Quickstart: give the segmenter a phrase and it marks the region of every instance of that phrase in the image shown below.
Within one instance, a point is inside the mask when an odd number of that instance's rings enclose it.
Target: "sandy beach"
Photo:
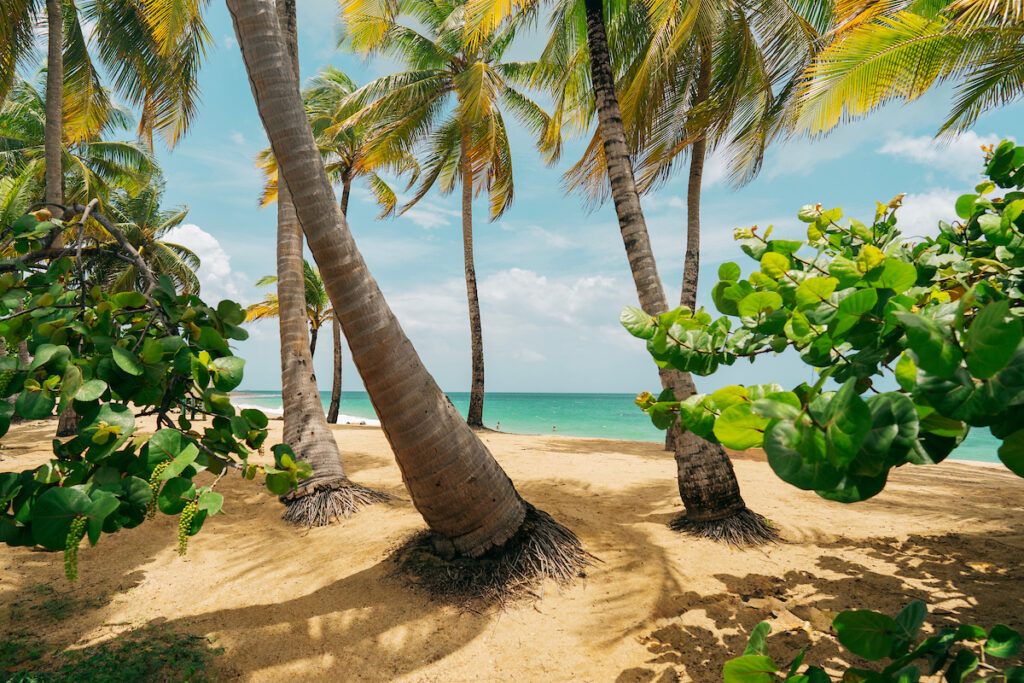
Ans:
[[[600,562],[570,588],[544,585],[538,597],[509,607],[462,611],[436,602],[393,574],[392,552],[423,524],[409,500],[381,430],[370,427],[334,427],[351,478],[395,496],[394,504],[372,506],[343,523],[307,531],[285,525],[277,499],[258,484],[227,475],[218,485],[228,514],[209,520],[183,559],[176,554],[175,520],[162,515],[140,528],[104,537],[94,550],[82,546],[78,585],[66,583],[59,554],[0,546],[0,640],[25,629],[43,637],[49,649],[89,646],[154,624],[207,637],[226,651],[217,660],[216,677],[224,680],[467,681],[718,681],[723,662],[741,653],[750,629],[764,618],[772,622],[771,649],[786,662],[804,645],[817,642],[806,661],[834,669],[842,652],[828,631],[832,615],[846,609],[870,608],[892,613],[914,598],[930,602],[932,625],[953,621],[1024,628],[1024,481],[1001,469],[958,463],[896,470],[885,492],[868,502],[847,506],[782,484],[757,452],[732,454],[748,506],[773,519],[784,539],[779,545],[743,550],[680,536],[665,525],[681,511],[672,456],[653,443],[491,433],[481,435],[525,498],[574,530]],[[45,461],[53,423],[15,426],[4,439],[0,471],[29,468]],[[41,585],[71,596],[82,608],[58,621],[27,604],[16,610],[11,602]]]

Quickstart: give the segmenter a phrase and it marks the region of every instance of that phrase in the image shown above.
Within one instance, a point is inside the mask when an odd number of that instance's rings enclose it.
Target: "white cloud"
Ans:
[[[982,167],[982,159],[981,146],[1000,142],[999,136],[992,134],[981,136],[972,130],[954,137],[937,139],[929,136],[909,136],[897,133],[890,136],[883,146],[877,149],[878,153],[899,157],[925,165],[932,169],[948,172],[964,177],[971,177],[980,174]]]
[[[222,40],[222,44],[225,48],[230,50],[237,46],[237,42],[235,36],[229,33],[223,36]]]
[[[411,221],[420,227],[427,230],[435,229],[451,225],[451,221],[445,212],[433,210],[427,207],[417,206],[404,212],[400,217]]]
[[[240,146],[245,145],[247,141],[242,133],[238,131],[232,131],[230,138],[235,144]]]
[[[232,269],[230,256],[215,237],[195,224],[184,224],[171,229],[163,236],[163,240],[187,247],[199,256],[201,264],[197,272],[201,287],[201,296],[209,303],[215,303],[228,297],[237,301],[243,300],[243,292],[249,281],[248,276]]]
[[[898,227],[905,237],[913,237],[934,236],[938,234],[937,224],[939,220],[952,221],[956,217],[954,209],[955,202],[960,193],[952,190],[936,188],[922,193],[913,193],[905,195],[901,208],[897,211]]]

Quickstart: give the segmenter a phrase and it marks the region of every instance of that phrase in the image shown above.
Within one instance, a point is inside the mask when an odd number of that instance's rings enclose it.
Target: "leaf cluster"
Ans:
[[[89,542],[95,544],[103,534],[141,525],[151,510],[177,516],[191,502],[198,507],[187,532],[194,536],[208,517],[221,511],[223,497],[210,486],[197,487],[193,479],[202,470],[220,474],[232,466],[250,479],[263,470],[269,489],[282,494],[311,473],[307,464],[296,464],[287,447],[275,447],[276,467],[255,467],[247,458],[266,441],[268,418],[258,410],[236,410],[228,394],[241,383],[245,361],[231,354],[229,340],[245,340],[244,311],[236,302],[222,301],[214,309],[192,294],[177,293],[166,274],[157,278],[125,240],[122,252],[110,247],[86,247],[86,240],[57,249],[50,247],[52,236],[75,226],[48,219],[48,212],[29,213],[0,230],[6,254],[13,250],[19,256],[0,260],[0,334],[8,349],[26,342],[32,359],[26,366],[14,354],[0,359],[0,437],[7,431],[14,413],[28,420],[40,420],[72,408],[81,418],[74,438],[53,441],[53,460],[32,470],[0,473],[0,542],[60,550],[84,518]],[[145,291],[110,292],[94,280],[103,274],[95,265],[113,254],[133,263],[150,282]],[[136,413],[157,417],[158,431],[151,435],[137,433]],[[210,424],[200,429],[185,417],[190,410],[211,416]],[[107,229],[118,230],[104,218]]]
[[[709,376],[719,367],[767,353],[793,351],[819,372],[820,380],[785,391],[779,386],[729,387],[677,401],[668,391],[657,398],[643,393],[637,401],[659,427],[667,429],[678,415],[684,428],[733,448],[764,447],[772,469],[786,482],[843,503],[864,500],[883,490],[891,468],[908,464],[935,464],[946,458],[973,427],[986,427],[1002,444],[997,454],[1008,468],[1024,477],[1024,433],[1018,421],[1024,398],[1024,198],[1024,149],[1006,141],[988,153],[985,170],[988,179],[956,202],[957,221],[939,223],[939,236],[909,242],[898,232],[896,215],[902,196],[878,206],[871,226],[851,218],[842,225],[842,210],[805,205],[797,217],[807,225],[805,239],[771,239],[771,227],[761,236],[756,226],[734,231],[742,249],[759,267],[744,278],[737,263],[722,264],[712,298],[721,316],[682,308],[654,317],[634,308],[623,311],[622,324],[646,343],[657,365]],[[899,384],[896,390],[881,391],[874,385],[886,378]],[[826,380],[837,382],[838,390],[826,389]]]
[[[923,675],[932,676],[943,672],[946,682],[957,683],[969,680],[978,682],[1021,683],[1024,679],[1024,667],[1016,666],[1003,669],[991,661],[1013,657],[1021,651],[1022,639],[1019,633],[1001,623],[988,631],[976,626],[964,624],[955,629],[944,628],[917,643],[918,635],[927,615],[925,603],[916,601],[909,604],[894,617],[868,610],[843,611],[833,620],[833,628],[841,644],[854,654],[871,662],[889,661],[880,671],[855,667],[848,668],[840,679],[845,683],[917,683]],[[769,653],[767,641],[770,625],[762,621],[754,628],[743,655],[727,662],[723,668],[724,683],[770,683],[781,680],[790,683],[830,683],[833,679],[820,667],[808,666],[802,670],[806,647],[782,670]]]

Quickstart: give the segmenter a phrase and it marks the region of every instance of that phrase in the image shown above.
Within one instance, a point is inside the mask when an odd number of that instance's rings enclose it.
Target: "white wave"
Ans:
[[[361,425],[379,427],[380,423],[378,419],[339,414],[337,424],[346,425]],[[268,407],[260,405],[240,402],[234,403],[237,408],[244,409],[257,409],[269,415],[283,415],[283,409],[276,407]]]

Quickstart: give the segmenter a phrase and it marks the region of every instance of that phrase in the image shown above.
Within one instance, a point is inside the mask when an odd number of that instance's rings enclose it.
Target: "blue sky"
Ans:
[[[612,207],[588,212],[580,198],[562,193],[561,174],[578,156],[583,141],[570,143],[559,167],[545,168],[524,130],[512,130],[517,202],[498,222],[487,222],[485,197],[475,205],[475,244],[480,285],[488,390],[526,392],[632,392],[657,388],[657,374],[642,345],[618,326],[618,312],[637,301]],[[753,264],[732,242],[732,227],[775,224],[775,236],[802,234],[795,212],[806,202],[843,207],[847,215],[870,220],[876,201],[907,193],[900,223],[908,235],[931,233],[939,217],[951,217],[954,198],[973,185],[980,165],[980,144],[1020,135],[1014,123],[1022,119],[1024,105],[1009,106],[983,117],[971,132],[944,146],[931,139],[949,108],[950,91],[944,89],[909,105],[894,106],[818,141],[798,140],[771,149],[759,178],[739,191],[730,188],[719,157],[709,159],[704,192],[701,298],[706,305],[719,263],[735,259],[747,272]],[[188,204],[191,214],[176,239],[194,248],[204,260],[200,275],[206,300],[230,297],[248,305],[263,295],[252,283],[274,270],[275,211],[257,207],[262,179],[253,164],[254,156],[266,143],[225,7],[213,2],[208,21],[216,41],[202,75],[203,104],[193,132],[171,153],[158,150],[167,179],[167,204]],[[372,272],[426,364],[444,391],[466,391],[470,380],[469,336],[464,287],[458,195],[433,194],[402,217],[381,222],[365,188],[356,186],[350,203],[349,224]],[[305,0],[299,4],[300,60],[304,80],[326,63],[334,64],[360,82],[387,72],[388,64],[336,51],[336,4],[331,0]],[[685,177],[682,173],[643,203],[660,271],[670,301],[678,300],[685,246]],[[278,334],[273,323],[253,324],[249,341],[238,344],[238,353],[248,360],[243,389],[280,388]],[[787,386],[810,377],[810,368],[783,356],[733,368],[697,382],[704,390],[735,382],[780,381]],[[316,367],[322,389],[329,389],[331,358],[327,340],[319,345]],[[362,389],[346,348],[345,390]]]

